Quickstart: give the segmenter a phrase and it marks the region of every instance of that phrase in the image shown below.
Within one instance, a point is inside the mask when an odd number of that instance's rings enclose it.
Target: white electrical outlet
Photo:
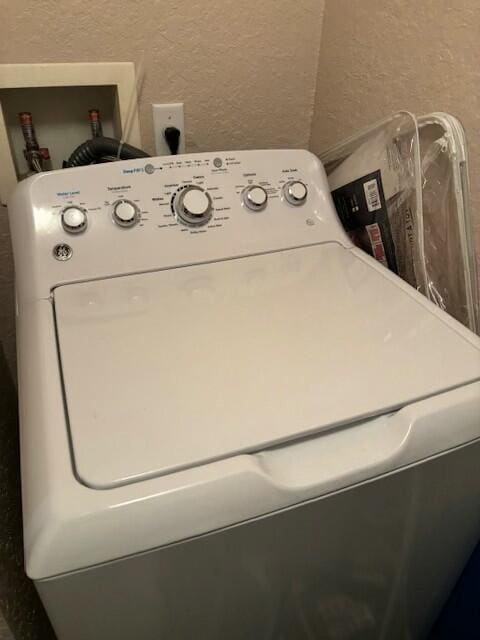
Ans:
[[[167,127],[174,127],[180,130],[180,136],[178,154],[185,153],[184,109],[183,103],[174,103],[170,104],[152,104],[153,123],[155,142],[155,151],[158,156],[170,155],[170,150],[165,140],[164,132]]]

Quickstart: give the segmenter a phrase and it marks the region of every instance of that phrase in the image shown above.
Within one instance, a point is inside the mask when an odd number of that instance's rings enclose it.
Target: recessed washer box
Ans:
[[[49,149],[53,169],[61,168],[63,160],[67,158],[76,146],[91,137],[88,116],[88,109],[99,108],[101,115],[104,135],[119,138],[126,133],[126,141],[135,146],[141,146],[137,106],[135,67],[131,62],[109,63],[16,64],[0,65],[0,177],[0,201],[4,204],[17,181],[29,170],[23,154],[24,142],[18,117],[20,111],[30,111],[32,115],[39,145]]]

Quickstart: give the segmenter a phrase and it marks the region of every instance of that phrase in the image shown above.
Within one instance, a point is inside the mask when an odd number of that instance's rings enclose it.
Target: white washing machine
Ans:
[[[313,639],[423,639],[480,536],[480,340],[350,243],[338,223],[321,163],[306,151],[236,151],[135,160],[41,174],[19,184],[8,209],[16,262],[23,497],[26,572],[33,579],[60,640]]]

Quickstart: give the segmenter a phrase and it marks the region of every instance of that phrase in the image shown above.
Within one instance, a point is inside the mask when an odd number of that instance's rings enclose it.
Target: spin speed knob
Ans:
[[[119,200],[113,204],[113,218],[115,223],[120,226],[125,228],[132,227],[139,221],[139,212],[137,206],[132,202],[128,200]]]
[[[253,211],[260,211],[264,209],[267,205],[268,199],[268,195],[266,191],[261,187],[257,185],[253,185],[244,189],[242,196],[243,202],[245,206],[249,209]]]
[[[208,223],[212,216],[213,209],[211,196],[200,187],[193,185],[189,185],[175,195],[174,204],[174,209],[178,219],[183,223],[189,226],[200,226]]]
[[[289,181],[284,185],[283,190],[283,194],[288,203],[294,206],[300,206],[305,203],[307,199],[308,191],[306,186],[303,182],[299,181]]]
[[[86,211],[80,207],[76,206],[68,206],[63,209],[61,215],[62,228],[69,233],[74,234],[83,232],[87,228],[88,222]]]

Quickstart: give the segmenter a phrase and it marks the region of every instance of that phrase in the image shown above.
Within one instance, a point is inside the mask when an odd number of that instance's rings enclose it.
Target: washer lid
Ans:
[[[390,274],[345,248],[331,244],[157,272],[57,287],[54,295],[60,355],[76,474],[88,487],[108,488],[247,451],[258,450],[289,439],[392,410],[416,400],[480,378],[480,351],[442,318],[447,318]]]

